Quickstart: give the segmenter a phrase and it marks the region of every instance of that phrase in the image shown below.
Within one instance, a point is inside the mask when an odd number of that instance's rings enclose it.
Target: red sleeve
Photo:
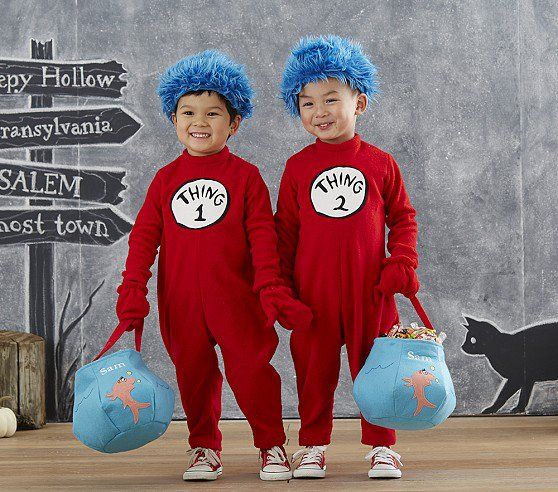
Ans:
[[[282,275],[288,286],[294,289],[293,273],[300,228],[299,207],[297,200],[297,188],[289,170],[289,164],[288,161],[281,181],[277,205],[277,211],[275,215],[275,223],[278,236],[278,252],[280,257],[281,271]]]
[[[154,262],[161,240],[163,220],[162,215],[160,183],[160,177],[158,172],[148,188],[144,203],[139,211],[134,224],[128,238],[129,249],[124,271],[122,272],[123,280],[122,285],[136,286],[145,289],[148,281],[152,274],[150,270]]]
[[[277,250],[277,238],[274,226],[272,209],[268,190],[258,170],[254,167],[248,178],[245,200],[245,213],[244,224],[251,252],[252,262],[254,269],[254,282],[253,289],[255,293],[268,286],[281,284],[279,261]]]
[[[417,241],[418,227],[415,219],[416,211],[412,206],[404,184],[400,169],[393,157],[389,155],[388,162],[388,168],[384,183],[383,195],[384,199],[386,218],[386,224],[389,229],[388,235],[387,248],[391,256],[383,261],[384,264],[397,261],[401,261],[414,268],[418,267]]]

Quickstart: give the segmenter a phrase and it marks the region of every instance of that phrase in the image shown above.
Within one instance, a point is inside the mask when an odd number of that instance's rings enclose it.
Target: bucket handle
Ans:
[[[434,328],[431,322],[422,305],[416,296],[417,295],[415,295],[408,297],[415,310],[422,322],[425,327],[434,330]],[[379,298],[378,315],[378,324],[381,333],[381,328],[382,314],[384,302],[384,294],[382,293]]]
[[[424,309],[422,305],[415,294],[409,298],[419,317],[423,323],[425,327],[434,330],[434,328]]]
[[[124,320],[120,322],[114,331],[110,336],[106,343],[100,352],[94,357],[93,361],[97,360],[105,354],[121,337],[130,325],[133,322],[138,320]],[[141,346],[143,327],[143,321],[138,327],[134,329],[135,333],[135,346],[137,351],[140,352],[141,350]]]

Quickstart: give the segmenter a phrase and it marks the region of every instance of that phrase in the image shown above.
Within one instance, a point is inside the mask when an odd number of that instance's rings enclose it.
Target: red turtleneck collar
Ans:
[[[181,156],[184,161],[191,164],[208,165],[222,163],[226,161],[230,154],[229,148],[226,144],[219,152],[213,154],[202,156],[194,156],[188,153],[187,149],[184,149]]]
[[[317,138],[315,144],[317,150],[321,153],[334,154],[353,155],[357,153],[360,147],[361,141],[359,133],[355,133],[355,136],[351,139],[339,144],[335,144],[329,143],[324,142]]]

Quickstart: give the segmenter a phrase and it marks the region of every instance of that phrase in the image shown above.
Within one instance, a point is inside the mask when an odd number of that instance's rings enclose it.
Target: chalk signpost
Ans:
[[[0,149],[12,149],[38,147],[71,147],[79,145],[122,144],[137,132],[141,126],[127,110],[117,106],[106,107],[81,107],[77,109],[70,109],[58,108],[54,110],[36,109],[24,111],[4,111],[0,113]]]
[[[51,243],[55,242],[97,245],[111,245],[130,231],[130,222],[115,209],[109,207],[63,208],[46,206],[29,208],[21,207],[6,207],[0,208],[0,233],[3,245],[23,243]]]
[[[126,84],[126,80],[121,80],[120,76],[126,73],[121,64],[114,61],[97,60],[93,61],[65,62],[43,61],[29,60],[5,59],[0,61],[0,94],[65,95],[118,98],[122,97],[121,90]],[[52,58],[52,49],[49,50],[50,58]]]
[[[39,198],[63,200],[82,200],[115,205],[121,202],[120,192],[126,188],[122,183],[125,173],[125,169],[121,168],[80,167],[35,163],[27,161],[0,159],[0,195],[7,196],[29,198]]]
[[[45,339],[46,349],[46,371],[47,419],[57,419],[55,351],[56,345],[54,282],[54,243],[66,243],[108,246],[130,232],[133,223],[113,206],[123,201],[119,195],[126,187],[122,182],[125,175],[125,169],[52,164],[53,148],[89,145],[122,145],[138,132],[142,124],[131,112],[118,105],[70,107],[52,107],[53,96],[101,97],[119,99],[127,82],[120,77],[126,73],[121,63],[108,60],[78,61],[53,61],[53,42],[31,41],[31,60],[0,59],[0,96],[30,95],[31,108],[19,110],[0,110],[0,149],[28,149],[28,160],[0,159],[0,197],[28,199],[27,205],[19,207],[0,207],[0,245],[25,245],[28,251],[29,307],[29,330]],[[103,206],[82,206],[83,201],[97,203]],[[64,207],[55,206],[54,200],[61,200]]]

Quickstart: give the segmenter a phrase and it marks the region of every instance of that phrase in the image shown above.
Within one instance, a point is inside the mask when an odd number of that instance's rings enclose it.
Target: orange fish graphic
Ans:
[[[150,403],[138,402],[131,396],[131,392],[134,388],[135,378],[130,378],[120,377],[116,382],[111,393],[104,395],[112,400],[119,398],[122,402],[124,408],[129,407],[133,415],[134,423],[137,424],[139,417],[139,409],[145,408],[150,406]]]
[[[431,384],[431,381],[437,379],[434,375],[428,372],[424,368],[413,373],[410,378],[403,378],[407,387],[413,387],[414,390],[413,397],[417,399],[417,407],[413,415],[416,416],[422,411],[423,407],[436,408],[436,405],[427,400],[424,389]]]

